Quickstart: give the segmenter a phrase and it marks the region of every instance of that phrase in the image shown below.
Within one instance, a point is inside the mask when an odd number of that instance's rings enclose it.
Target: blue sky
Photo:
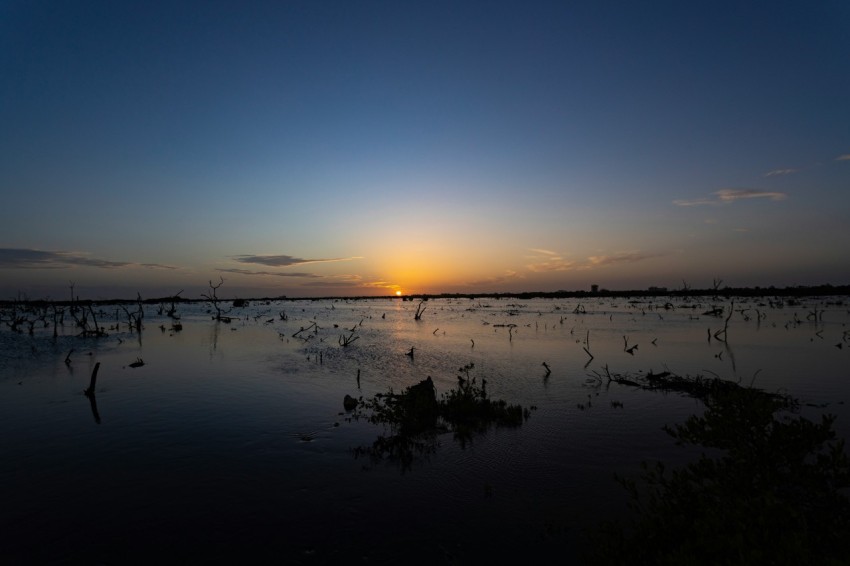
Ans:
[[[201,292],[209,280],[225,279],[226,295],[302,296],[583,289],[594,283],[614,290],[653,285],[708,287],[715,277],[735,286],[850,283],[850,7],[841,2],[622,2],[6,2],[0,4],[0,180],[4,202],[0,236],[0,296],[64,297],[72,280],[79,295],[97,298]]]

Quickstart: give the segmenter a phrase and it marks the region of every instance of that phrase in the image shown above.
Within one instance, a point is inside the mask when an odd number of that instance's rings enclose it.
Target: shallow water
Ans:
[[[623,374],[666,370],[683,375],[714,375],[773,391],[784,390],[803,401],[802,413],[811,418],[825,411],[838,416],[835,429],[850,438],[848,304],[843,298],[801,300],[799,304],[737,299],[724,343],[708,336],[723,328],[725,319],[701,314],[728,301],[669,299],[653,299],[518,300],[514,299],[429,300],[421,320],[414,321],[417,302],[384,299],[349,301],[279,301],[231,310],[232,323],[214,322],[202,305],[178,305],[183,331],[171,330],[172,321],[147,306],[142,334],[130,332],[123,317],[107,306],[99,319],[112,328],[104,339],[78,338],[68,325],[54,340],[51,328],[37,329],[34,336],[0,331],[0,493],[4,556],[35,563],[138,563],[168,557],[215,562],[257,558],[267,551],[280,562],[333,563],[344,561],[440,563],[541,558],[554,551],[566,562],[575,562],[583,528],[623,512],[627,498],[612,474],[636,474],[643,459],[683,463],[693,452],[675,446],[661,428],[702,410],[700,402],[680,395],[637,390],[596,378],[608,372]],[[370,445],[385,430],[343,413],[342,398],[402,389],[432,375],[440,394],[457,384],[458,368],[470,363],[492,397],[537,408],[519,429],[494,428],[462,447],[449,433],[439,436],[437,449],[406,469],[396,462],[356,457],[353,448]],[[82,394],[96,362],[101,363],[94,402]],[[344,348],[340,336],[358,338]],[[73,347],[70,366],[63,361]],[[142,367],[128,367],[139,357]]]

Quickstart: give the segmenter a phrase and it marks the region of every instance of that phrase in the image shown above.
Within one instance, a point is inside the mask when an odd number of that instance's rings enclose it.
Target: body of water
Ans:
[[[177,304],[179,323],[146,305],[142,332],[131,331],[123,311],[113,306],[95,307],[109,336],[83,338],[69,323],[57,330],[39,323],[31,334],[0,330],[0,538],[7,563],[129,564],[174,559],[197,562],[265,562],[266,555],[281,563],[459,563],[558,556],[568,563],[577,561],[583,530],[625,512],[627,496],[613,475],[638,475],[643,459],[683,464],[696,452],[677,446],[662,429],[703,410],[701,402],[680,394],[649,391],[608,381],[608,375],[638,377],[650,372],[716,377],[798,397],[804,417],[835,413],[837,434],[850,437],[850,337],[850,306],[844,298],[711,300],[705,299],[430,299],[419,321],[413,319],[420,302],[385,299],[257,302],[229,311],[230,323],[213,320],[204,304]],[[494,427],[462,444],[450,433],[437,435],[434,449],[408,462],[374,458],[357,451],[388,431],[344,411],[344,395],[367,398],[432,377],[439,395],[458,385],[458,375],[486,381],[489,395],[533,410],[522,427]],[[94,396],[83,395],[96,363],[101,363]],[[704,313],[723,308],[719,317]]]

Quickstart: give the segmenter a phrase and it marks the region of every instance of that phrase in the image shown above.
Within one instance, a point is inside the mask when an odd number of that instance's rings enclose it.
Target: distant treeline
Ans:
[[[563,299],[604,297],[610,298],[697,297],[716,297],[720,298],[737,297],[818,297],[850,295],[850,285],[833,285],[828,284],[816,286],[773,287],[725,287],[721,289],[691,289],[671,290],[660,288],[633,290],[568,291],[562,290],[551,292],[456,293],[426,294],[371,296],[290,297],[284,296],[270,297],[221,299],[246,304],[250,302],[290,301],[359,300],[388,299],[415,300],[444,299],[531,299],[540,298]],[[55,301],[43,299],[24,299],[0,300],[0,308],[24,303],[31,306],[52,305],[63,306],[113,304],[156,304],[175,303],[188,304],[209,302],[202,298],[193,299],[176,296],[143,299],[129,299],[67,300]]]

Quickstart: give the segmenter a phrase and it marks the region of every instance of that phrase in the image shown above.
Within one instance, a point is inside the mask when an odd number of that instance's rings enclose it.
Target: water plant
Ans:
[[[703,396],[706,413],[692,416],[682,424],[664,428],[679,445],[702,446],[705,450],[697,460],[680,469],[669,470],[662,462],[644,463],[641,478],[616,478],[629,494],[632,514],[628,522],[607,521],[588,535],[585,560],[590,564],[843,564],[850,553],[850,458],[832,429],[834,417],[825,414],[818,422],[791,415],[798,406],[796,400],[749,387],[727,386],[712,389]]]
[[[458,370],[457,386],[444,393],[438,398],[435,385],[431,377],[406,388],[399,394],[390,389],[387,393],[380,393],[369,399],[348,399],[346,408],[356,409],[353,418],[366,418],[370,423],[386,425],[390,433],[379,437],[371,446],[354,448],[355,456],[369,455],[373,460],[387,459],[399,463],[403,469],[409,469],[418,456],[429,454],[436,449],[438,434],[450,433],[464,446],[477,434],[483,433],[492,426],[518,427],[530,416],[530,410],[503,400],[493,400],[486,391],[486,379],[479,380],[470,374],[475,365],[470,363]]]

